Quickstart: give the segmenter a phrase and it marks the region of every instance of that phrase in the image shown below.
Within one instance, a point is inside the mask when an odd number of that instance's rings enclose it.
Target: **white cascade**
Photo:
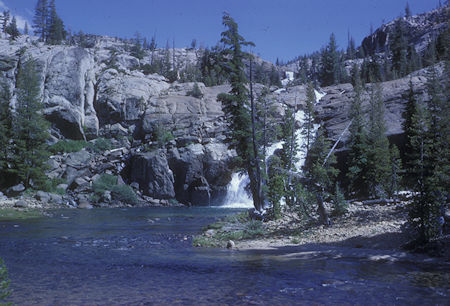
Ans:
[[[245,189],[249,182],[249,178],[247,174],[233,173],[231,182],[228,186],[227,193],[224,203],[221,207],[226,208],[253,208],[253,201]],[[306,156],[305,152],[302,148],[306,140],[301,133],[301,129],[297,129],[295,133],[297,145],[299,149],[296,154],[298,161],[295,165],[298,171],[304,164]],[[266,163],[268,158],[274,154],[276,150],[282,148],[283,142],[278,142],[273,144],[266,149]],[[303,123],[305,114],[303,110],[298,110],[295,114],[295,120]],[[316,102],[317,104],[321,98],[327,94],[321,93],[315,90]],[[319,127],[319,124],[314,124],[314,134]]]
[[[236,172],[232,174],[232,178],[227,190],[227,194],[224,203],[221,207],[228,208],[253,208],[253,201],[248,194],[245,189],[246,186],[249,182],[249,178],[247,174],[241,174]]]

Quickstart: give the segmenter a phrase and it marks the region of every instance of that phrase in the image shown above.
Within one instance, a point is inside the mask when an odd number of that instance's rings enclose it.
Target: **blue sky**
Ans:
[[[339,47],[346,48],[348,30],[358,45],[369,32],[372,23],[374,30],[383,23],[404,14],[406,0],[56,0],[57,11],[64,21],[66,26],[77,32],[81,30],[86,33],[132,38],[137,30],[144,36],[149,38],[156,34],[158,46],[163,47],[174,39],[177,47],[188,46],[194,38],[205,47],[216,45],[223,30],[221,23],[222,12],[226,11],[238,22],[241,34],[248,40],[253,41],[256,45],[254,52],[261,55],[264,59],[274,61],[278,58],[285,61],[306,53],[318,50],[327,43],[331,32],[335,33]],[[9,9],[13,15],[19,16],[19,26],[26,20],[31,21],[37,0],[0,0],[0,10]],[[408,0],[411,11],[415,14],[431,10],[437,7],[439,0]]]

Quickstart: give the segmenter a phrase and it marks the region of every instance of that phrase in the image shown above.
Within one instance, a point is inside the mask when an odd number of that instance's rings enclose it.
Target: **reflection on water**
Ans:
[[[264,251],[231,251],[223,249],[191,248],[192,235],[198,233],[202,227],[219,217],[234,211],[211,208],[145,208],[139,209],[103,209],[87,211],[73,210],[56,211],[53,217],[13,222],[0,221],[0,254],[5,260],[11,276],[13,293],[12,301],[19,305],[28,304],[100,304],[104,305],[123,304],[144,304],[148,302],[159,304],[308,304],[313,302],[327,304],[444,304],[448,303],[449,285],[447,281],[450,269],[428,265],[418,266],[411,263],[387,263],[347,257],[336,258],[326,253],[316,256],[291,257],[285,256],[286,250]]]

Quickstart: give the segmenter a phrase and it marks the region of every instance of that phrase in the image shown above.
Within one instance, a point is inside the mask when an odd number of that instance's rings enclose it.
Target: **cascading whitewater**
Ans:
[[[232,178],[227,190],[227,195],[225,199],[223,207],[232,208],[249,208],[253,207],[253,202],[249,195],[245,189],[246,186],[249,182],[249,178],[247,174],[241,174],[236,172],[232,174]]]
[[[228,186],[226,198],[222,207],[229,208],[253,208],[253,201],[250,195],[246,192],[245,188],[249,182],[249,178],[247,174],[233,173],[231,182]],[[306,156],[305,155],[305,151],[302,149],[306,140],[301,133],[301,129],[297,129],[295,133],[296,143],[299,149],[296,154],[298,161],[295,165],[297,169],[301,169],[304,164]],[[274,154],[276,150],[282,148],[283,142],[277,142],[268,147],[266,151],[266,162]],[[295,120],[303,123],[305,115],[303,110],[300,110],[295,113]],[[315,89],[316,104],[325,94],[319,92]],[[314,124],[314,134],[320,125]]]

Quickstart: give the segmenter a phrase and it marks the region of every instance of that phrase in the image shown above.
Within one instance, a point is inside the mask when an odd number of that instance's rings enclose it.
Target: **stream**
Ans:
[[[289,249],[241,251],[237,250],[199,248],[192,247],[192,236],[200,232],[202,227],[224,216],[241,210],[209,207],[188,208],[148,208],[73,210],[58,210],[52,212],[52,216],[18,221],[0,221],[0,256],[4,259],[10,274],[12,294],[10,301],[18,305],[60,305],[177,304],[187,305],[196,304],[255,304],[259,305],[324,304],[448,304],[449,285],[448,280],[450,269],[434,264],[416,264],[409,262],[395,262],[371,261],[366,258],[329,255],[325,252],[319,254],[308,251],[307,245],[303,256],[289,256]]]

